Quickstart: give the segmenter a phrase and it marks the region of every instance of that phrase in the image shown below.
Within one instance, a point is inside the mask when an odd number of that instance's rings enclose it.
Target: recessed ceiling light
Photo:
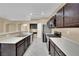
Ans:
[[[44,15],[44,12],[41,12],[41,15]]]
[[[31,16],[34,14],[30,13]]]
[[[31,21],[31,16],[26,16],[25,20],[29,21],[30,19]]]

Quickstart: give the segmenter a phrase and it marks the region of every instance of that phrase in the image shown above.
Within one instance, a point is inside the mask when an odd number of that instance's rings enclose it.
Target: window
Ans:
[[[30,24],[30,29],[37,29],[37,24]]]

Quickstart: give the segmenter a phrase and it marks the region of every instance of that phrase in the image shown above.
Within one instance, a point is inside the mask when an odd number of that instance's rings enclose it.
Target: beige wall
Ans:
[[[21,31],[25,31],[30,32],[29,24],[32,23],[38,23],[36,24],[40,23],[44,24],[50,19],[48,18],[44,18],[37,20],[25,21],[27,22],[23,21],[10,21],[4,18],[0,18],[0,33],[6,32],[10,32]],[[23,26],[23,24],[27,24],[27,26]]]
[[[55,30],[56,31],[62,32],[62,36],[66,37],[67,38],[74,40],[79,42],[79,28],[54,28],[56,29],[52,29],[52,34]]]

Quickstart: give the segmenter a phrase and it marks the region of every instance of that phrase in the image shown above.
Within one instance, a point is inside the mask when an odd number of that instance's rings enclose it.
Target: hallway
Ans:
[[[49,54],[47,48],[46,43],[44,43],[43,44],[42,39],[38,38],[34,38],[34,41],[33,42],[29,47],[24,54],[24,56],[49,56]]]

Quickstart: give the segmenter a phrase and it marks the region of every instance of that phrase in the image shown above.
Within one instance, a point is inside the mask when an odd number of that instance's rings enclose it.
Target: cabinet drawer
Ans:
[[[54,51],[55,51],[54,47],[50,44],[50,52],[51,56],[54,56]]]
[[[27,46],[31,45],[30,44],[30,36],[28,36],[27,39]]]
[[[60,56],[66,56],[56,45],[55,47],[56,52],[57,51]]]
[[[56,50],[55,52],[55,56],[60,56]]]
[[[54,47],[55,46],[54,42],[50,40],[50,44]]]
[[[16,44],[17,47],[24,43],[24,39],[20,41]]]
[[[24,48],[25,52],[26,50],[28,47],[27,48],[28,44],[27,46],[27,40],[25,38]]]
[[[24,53],[24,44],[21,44],[21,45],[17,47],[17,56],[22,56]]]

